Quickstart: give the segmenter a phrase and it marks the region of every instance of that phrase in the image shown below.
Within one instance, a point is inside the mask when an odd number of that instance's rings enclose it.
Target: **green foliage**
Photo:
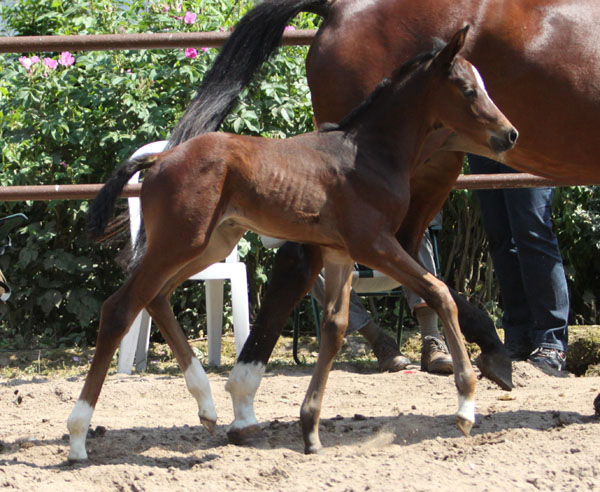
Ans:
[[[169,50],[111,51],[74,53],[75,63],[69,66],[57,65],[54,69],[44,64],[44,59],[60,60],[60,53],[12,54],[0,55],[0,139],[2,146],[0,185],[77,184],[103,182],[120,162],[145,143],[167,138],[170,131],[187,106],[218,50],[197,48],[197,58],[187,58],[183,49]],[[123,274],[113,260],[123,245],[96,245],[87,240],[85,230],[86,201],[4,203],[0,215],[22,211],[31,218],[28,224],[12,236],[13,246],[0,260],[0,265],[14,290],[13,298],[0,307],[0,347],[54,346],[93,343],[101,304],[123,281]],[[0,8],[0,15],[10,32],[26,35],[52,35],[229,30],[252,5],[251,1],[217,0],[208,2],[186,1],[177,10],[175,2],[165,11],[166,2],[89,0],[23,0]],[[260,72],[225,123],[225,131],[279,137],[312,130],[312,115],[303,65],[307,49],[300,47],[283,48]],[[178,290],[173,300],[176,313],[189,335],[198,336],[205,322],[203,289],[191,281]],[[254,266],[250,280],[253,300],[258,300],[272,253],[258,247],[256,237],[250,237],[242,253]],[[315,16],[301,14],[294,20],[298,28],[313,28]],[[26,69],[18,59],[36,55],[41,60]],[[187,11],[197,14],[196,21],[189,25],[182,19]]]
[[[2,146],[0,185],[102,183],[120,162],[145,143],[166,138],[188,104],[218,50],[197,48],[197,58],[187,58],[183,50],[76,52],[74,65],[51,68],[43,64],[44,57],[57,61],[60,53],[36,53],[41,60],[27,70],[19,61],[20,54],[0,54],[0,139]],[[123,282],[123,274],[113,259],[126,244],[97,245],[87,240],[84,227],[87,201],[10,202],[2,205],[0,215],[22,211],[31,218],[28,224],[13,234],[13,248],[0,258],[0,264],[15,292],[7,305],[0,305],[0,347],[79,346],[94,343],[100,305]],[[184,1],[180,12],[173,2],[165,12],[166,1],[52,0],[22,0],[0,7],[0,16],[10,32],[26,35],[51,35],[229,30],[252,5],[250,0]],[[227,131],[280,138],[312,130],[312,110],[304,70],[307,47],[285,47],[262,68],[224,123]],[[574,318],[577,322],[597,322],[598,277],[600,270],[600,197],[595,187],[558,188],[554,219],[569,277]],[[446,207],[440,243],[444,278],[478,304],[499,317],[498,294],[473,193],[456,191]],[[252,310],[257,311],[271,267],[273,252],[262,248],[256,235],[248,234],[239,250],[248,267]],[[200,336],[204,326],[204,289],[195,282],[186,282],[173,297],[174,312],[190,337]],[[394,325],[398,309],[393,301],[376,301],[382,325]],[[314,28],[318,17],[301,13],[292,23],[299,28]],[[187,10],[198,15],[194,23],[186,24],[182,19]],[[304,316],[303,323],[312,330],[312,317]]]
[[[556,188],[554,203],[554,223],[564,261],[570,291],[571,307],[571,315],[575,324],[598,324],[600,320],[598,301],[600,297],[600,191],[599,187],[577,186],[577,187]]]
[[[597,186],[556,187],[553,208],[553,221],[565,267],[570,296],[570,324],[596,324],[600,322],[597,300],[600,296],[600,192]],[[499,289],[494,277],[493,267],[480,217],[480,211],[474,193],[468,190],[457,190],[452,193],[444,208],[444,222],[440,241],[441,261],[444,280],[460,292],[464,293],[471,302],[488,311],[498,322],[502,314]]]

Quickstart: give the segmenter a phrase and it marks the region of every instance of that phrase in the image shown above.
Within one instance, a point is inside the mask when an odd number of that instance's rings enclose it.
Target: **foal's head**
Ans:
[[[494,155],[510,149],[515,145],[519,133],[490,99],[478,70],[470,63],[458,54],[464,46],[469,25],[454,34],[449,42],[434,55],[426,69],[433,83],[428,94],[429,108],[435,126],[445,127],[454,130],[456,137],[452,137],[453,144],[462,148],[453,149]]]

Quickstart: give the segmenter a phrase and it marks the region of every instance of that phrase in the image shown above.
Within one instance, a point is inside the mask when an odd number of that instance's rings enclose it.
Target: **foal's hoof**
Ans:
[[[270,446],[266,437],[259,425],[252,425],[244,428],[230,429],[227,433],[228,441],[232,444],[239,446],[243,446],[264,449],[270,449]]]
[[[456,417],[455,415],[455,421],[456,425],[461,432],[467,437],[469,436],[473,425],[473,422],[457,415]]]
[[[512,366],[510,358],[507,353],[499,352],[494,352],[492,353],[481,353],[475,362],[481,373],[485,377],[498,384],[503,389],[507,391],[512,390],[514,386],[512,380]]]
[[[203,427],[212,435],[214,435],[216,428],[216,420],[214,420],[208,419],[204,417],[200,417],[200,420]]]

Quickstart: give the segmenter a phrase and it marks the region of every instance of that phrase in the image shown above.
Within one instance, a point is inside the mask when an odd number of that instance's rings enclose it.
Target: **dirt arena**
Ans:
[[[299,408],[310,378],[311,368],[290,366],[271,369],[265,377],[255,400],[257,415],[268,436],[269,449],[242,448],[227,444],[226,429],[233,416],[229,398],[224,389],[227,374],[209,373],[219,417],[218,431],[212,437],[199,425],[196,407],[180,376],[155,375],[109,375],[92,421],[93,437],[88,438],[89,463],[67,464],[68,444],[65,423],[82,386],[84,378],[19,378],[0,381],[0,488],[33,491],[191,491],[385,491],[411,490],[415,491],[600,490],[600,420],[594,416],[593,400],[600,390],[600,377],[551,377],[525,362],[514,364],[515,391],[506,393],[485,380],[478,382],[477,421],[470,438],[463,437],[453,424],[456,396],[452,377],[423,374],[416,366],[397,374],[384,374],[339,362],[330,376],[320,427],[324,453],[314,456],[304,456],[298,420]]]

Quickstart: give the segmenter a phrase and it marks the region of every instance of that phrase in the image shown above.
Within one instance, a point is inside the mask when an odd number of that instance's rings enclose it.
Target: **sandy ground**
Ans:
[[[229,398],[224,389],[226,374],[209,374],[220,420],[216,435],[210,436],[198,423],[196,406],[181,377],[151,375],[109,376],[92,421],[93,430],[102,425],[107,431],[88,439],[89,464],[67,464],[68,445],[65,422],[82,387],[83,378],[0,380],[0,488],[23,490],[212,491],[355,491],[412,490],[417,491],[600,490],[600,420],[594,416],[592,401],[600,390],[600,377],[551,377],[525,362],[514,364],[515,391],[506,393],[484,380],[478,382],[477,421],[470,438],[463,437],[453,424],[456,396],[452,378],[421,373],[416,366],[397,374],[364,373],[346,364],[337,364],[329,380],[321,422],[321,438],[326,450],[320,455],[304,456],[298,419],[300,405],[309,381],[311,368],[275,368],[266,374],[256,399],[257,417],[265,429],[271,449],[240,448],[227,443],[226,429],[233,416]]]

